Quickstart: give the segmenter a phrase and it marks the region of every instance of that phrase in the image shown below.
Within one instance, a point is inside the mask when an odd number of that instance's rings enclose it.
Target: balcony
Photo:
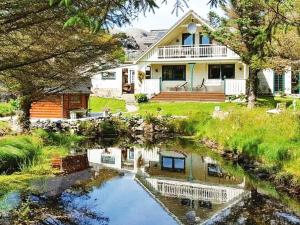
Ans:
[[[218,59],[223,58],[227,59],[228,58],[238,59],[239,57],[237,54],[225,46],[217,45],[204,45],[202,46],[168,46],[158,47],[158,58],[161,59],[185,59],[206,58],[216,58]]]

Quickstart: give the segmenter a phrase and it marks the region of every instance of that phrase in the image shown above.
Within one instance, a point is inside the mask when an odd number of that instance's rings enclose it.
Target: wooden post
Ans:
[[[191,76],[190,79],[190,91],[193,91],[193,79],[194,73],[195,63],[189,63],[190,75]]]

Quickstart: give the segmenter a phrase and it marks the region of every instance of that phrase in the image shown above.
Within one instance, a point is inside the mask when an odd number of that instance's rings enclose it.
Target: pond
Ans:
[[[190,140],[180,139],[174,139],[154,144],[140,142],[135,144],[131,141],[107,142],[101,142],[90,144],[87,154],[91,169],[63,176],[32,181],[32,193],[22,194],[15,192],[9,194],[6,200],[10,209],[18,208],[9,212],[0,214],[0,224],[47,224],[55,225],[59,224],[114,225],[140,225],[203,224],[249,224],[253,225],[276,224],[300,224],[300,218],[297,214],[299,207],[298,203],[280,195],[265,184],[256,181],[247,176],[240,167],[225,161],[206,148]],[[274,198],[280,196],[281,200]]]

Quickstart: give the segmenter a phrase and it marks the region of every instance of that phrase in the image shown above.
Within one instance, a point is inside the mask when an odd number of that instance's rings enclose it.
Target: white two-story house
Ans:
[[[162,35],[159,39],[130,64],[121,66],[121,67],[101,72],[92,79],[93,87],[93,91],[100,96],[114,97],[130,93],[144,93],[156,100],[183,100],[224,101],[226,95],[237,95],[246,93],[246,81],[249,76],[249,66],[242,62],[240,56],[229,48],[213,40],[205,34],[204,26],[213,29],[208,23],[197,14],[191,10]],[[259,75],[261,93],[274,94],[277,92],[283,92],[287,94],[291,94],[291,72],[287,71],[285,75],[277,75],[271,70],[264,70]]]

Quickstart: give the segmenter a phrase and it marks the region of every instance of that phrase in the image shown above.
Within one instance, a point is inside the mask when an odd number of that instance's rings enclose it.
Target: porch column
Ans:
[[[242,75],[244,75],[244,79],[247,79],[247,66],[244,62],[243,64],[244,68],[244,72],[243,70],[244,74]]]
[[[190,75],[190,91],[193,91],[193,81],[194,73],[195,63],[189,63]]]

